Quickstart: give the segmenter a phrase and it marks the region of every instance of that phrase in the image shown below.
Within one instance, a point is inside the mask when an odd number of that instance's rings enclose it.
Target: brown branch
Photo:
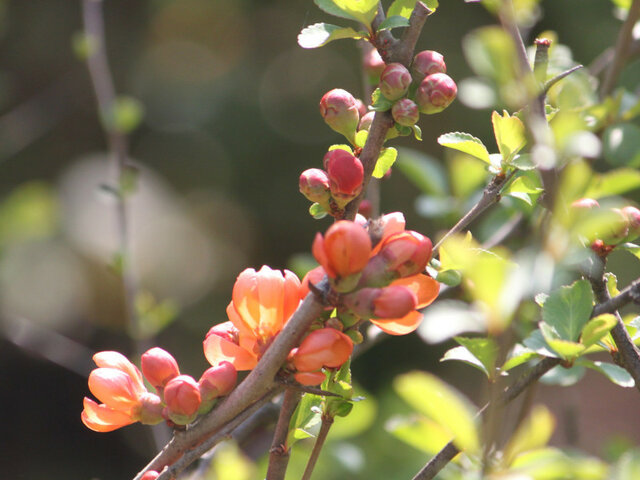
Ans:
[[[299,403],[302,393],[299,391],[288,387],[285,391],[278,421],[274,434],[270,451],[268,468],[266,476],[266,480],[284,480],[290,456],[290,448],[287,444],[287,439],[291,418]]]
[[[556,358],[546,357],[537,364],[506,389],[498,400],[498,406],[503,406],[509,403],[524,391],[532,384],[538,380],[547,372],[560,363],[560,359]],[[434,478],[460,451],[451,441],[426,464],[413,478],[413,480],[429,480]],[[480,411],[483,411],[488,407],[486,406]]]
[[[602,99],[611,93],[627,60],[630,46],[633,40],[632,35],[633,27],[640,17],[640,0],[634,0],[629,9],[627,17],[620,30],[614,50],[613,58],[600,88],[600,98]]]
[[[310,457],[301,480],[310,480],[321,451],[330,429],[334,421],[335,420],[331,417],[323,415],[322,420],[321,427],[318,434]]]
[[[617,310],[630,303],[635,303],[640,304],[640,278],[633,282],[619,293],[619,295],[604,301],[596,305],[593,310],[592,317],[607,313],[613,313]]]

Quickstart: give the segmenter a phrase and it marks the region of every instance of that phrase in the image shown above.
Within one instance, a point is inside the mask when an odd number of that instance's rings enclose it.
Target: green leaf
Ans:
[[[485,164],[466,154],[458,153],[454,153],[448,160],[448,164],[450,175],[451,188],[454,195],[459,198],[465,199],[477,192],[478,189],[486,185],[488,176]]]
[[[601,340],[617,323],[616,317],[611,314],[602,314],[590,320],[585,326],[582,331],[581,339],[581,343],[587,348]]]
[[[611,126],[606,129],[603,135],[603,156],[609,163],[615,166],[623,166],[636,167],[640,166],[640,127],[630,123],[620,123]]]
[[[525,347],[539,355],[556,358],[559,356],[556,352],[552,350],[546,341],[540,329],[536,329],[527,337],[522,342]]]
[[[512,160],[511,165],[517,169],[526,171],[535,169],[536,167],[533,162],[530,154],[516,154]]]
[[[512,181],[504,191],[503,194],[522,199],[531,205],[531,196],[536,196],[544,190],[541,185],[540,179],[535,172],[531,171],[527,172],[522,172],[523,174],[518,176],[515,180]]]
[[[542,315],[544,322],[556,331],[560,339],[572,342],[576,341],[585,325],[589,321],[593,305],[593,294],[589,282],[583,279],[575,282],[570,286],[561,288],[552,292],[542,308]]]
[[[368,136],[368,130],[361,130],[356,133],[355,137],[354,142],[357,147],[363,148],[367,140]]]
[[[467,133],[459,132],[451,132],[440,136],[437,140],[439,144],[471,155],[489,164],[491,163],[488,151],[482,141],[475,137]]]
[[[640,246],[632,243],[624,243],[626,244],[619,245],[616,249],[621,249],[629,252],[633,255],[640,259]]]
[[[314,3],[322,10],[327,13],[338,17],[355,21],[359,21],[358,19],[346,11],[342,9],[332,0],[314,0]]]
[[[422,141],[422,131],[420,127],[416,124],[415,124],[411,127],[413,131],[415,139],[419,141]]]
[[[324,208],[323,206],[318,203],[313,203],[309,208],[309,212],[311,216],[315,219],[321,219],[325,217],[328,213]]]
[[[341,149],[353,154],[353,151],[350,145],[346,144],[332,144],[328,149],[328,151],[336,150],[337,149]]]
[[[495,373],[496,361],[498,353],[498,347],[493,339],[480,337],[478,338],[456,337],[454,339],[462,346],[468,349],[470,353],[478,359],[484,367],[489,378],[493,378]]]
[[[466,59],[474,71],[479,75],[491,78],[500,85],[512,83],[517,76],[518,63],[514,43],[509,34],[499,27],[490,26],[475,30],[463,39],[463,48]]]
[[[323,23],[316,23],[303,29],[298,36],[297,40],[299,45],[303,48],[309,49],[323,46],[332,41],[346,38],[359,39],[364,38],[365,35],[361,32],[358,32],[351,28],[346,28],[334,25]]]
[[[436,422],[430,419],[422,417],[404,417],[396,416],[388,420],[385,425],[385,429],[400,440],[417,449],[429,455],[434,455],[442,449],[451,439],[451,435],[448,430]]]
[[[404,17],[408,19],[415,7],[416,0],[395,0],[388,9],[387,14],[389,17],[398,15]],[[438,0],[426,0],[422,3],[425,3],[429,9],[434,11],[439,7]]]
[[[570,368],[565,368],[559,365],[553,368],[542,377],[540,381],[545,384],[551,385],[568,386],[574,385],[576,383],[585,375],[586,371],[585,367],[579,365],[575,365]]]
[[[464,346],[458,346],[452,348],[448,350],[440,360],[441,362],[446,361],[453,360],[460,361],[467,364],[472,366],[483,372],[489,378],[489,372],[483,363]]]
[[[548,443],[555,428],[555,419],[549,410],[544,405],[536,405],[526,419],[518,428],[505,447],[503,452],[505,464],[510,465],[513,460],[521,453],[533,450],[544,446]]]
[[[562,339],[556,329],[550,326],[544,322],[540,322],[540,330],[546,342],[552,350],[564,359],[572,360],[578,357],[585,349],[583,345],[579,343]]]
[[[640,188],[640,171],[635,169],[627,168],[621,168],[602,174],[595,174],[592,179],[583,197],[597,199],[609,196],[623,194],[636,189]]]
[[[376,88],[373,92],[371,98],[371,106],[370,108],[374,111],[386,111],[392,108],[392,107],[395,102],[387,99],[381,92],[379,88]]]
[[[479,448],[479,435],[475,419],[475,408],[465,397],[433,375],[422,372],[411,372],[395,378],[393,384],[395,391],[408,403],[414,408],[446,429],[453,438],[454,444],[461,450],[473,452]]]
[[[624,387],[634,387],[635,383],[633,379],[627,371],[618,365],[597,361],[588,360],[583,358],[577,361],[576,364],[582,366],[598,371],[607,377],[610,381],[619,386]]]
[[[446,195],[448,191],[448,183],[446,173],[440,162],[434,158],[422,152],[416,150],[405,148],[400,148],[398,158],[396,162],[396,168],[404,174],[408,180],[424,193],[440,196]]]
[[[382,150],[379,156],[375,166],[372,176],[375,178],[382,178],[386,173],[390,169],[394,163],[397,157],[398,152],[394,147],[389,147]]]
[[[315,0],[315,2],[320,8],[328,13],[345,18],[349,18],[357,21],[369,27],[377,12],[378,0]]]
[[[377,31],[396,28],[409,26],[408,18],[400,15],[395,15],[386,18],[378,27]]]
[[[540,355],[532,350],[519,344],[516,344],[513,349],[510,353],[507,360],[502,367],[501,371],[507,371],[512,369],[527,362],[532,359],[536,358]]]
[[[492,112],[492,121],[495,138],[499,151],[502,156],[504,164],[510,164],[513,158],[522,148],[526,142],[524,125],[519,118],[510,116],[507,111],[503,111],[502,117],[497,111]]]
[[[287,438],[287,445],[290,447],[299,440],[311,437],[315,437],[321,423],[321,419],[322,411],[320,407],[322,403],[322,397],[313,394],[305,393],[302,398],[290,420],[289,431]]]

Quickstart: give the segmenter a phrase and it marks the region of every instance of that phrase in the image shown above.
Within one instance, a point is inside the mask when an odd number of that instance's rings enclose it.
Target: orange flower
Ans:
[[[204,342],[204,350],[207,360],[214,366],[224,360],[233,364],[237,370],[251,370],[297,308],[300,302],[302,291],[299,279],[291,272],[287,270],[283,272],[264,266],[257,272],[253,269],[246,269],[238,277],[233,288],[232,301],[226,309],[232,326],[227,323],[213,327],[207,335]]]
[[[332,278],[345,277],[361,272],[367,264],[371,251],[371,241],[367,232],[362,226],[354,222],[342,220],[333,224],[327,231],[324,237],[318,232],[312,246],[312,252],[317,261],[321,264],[328,276]]]
[[[325,377],[320,371],[323,367],[332,368],[337,368],[347,361],[353,350],[353,343],[347,335],[333,328],[322,328],[311,332],[302,342],[299,347],[291,351],[290,358],[298,373],[293,376],[301,383],[307,385],[317,385],[323,381]]]
[[[148,392],[143,382],[142,376],[138,368],[118,352],[107,351],[97,353],[93,358],[98,367],[91,372],[88,382],[90,391],[103,403],[99,404],[86,397],[83,403],[84,409],[80,417],[86,426],[94,431],[105,432],[114,430],[138,421],[148,424],[154,424],[162,421],[161,411],[161,401],[158,396]]]

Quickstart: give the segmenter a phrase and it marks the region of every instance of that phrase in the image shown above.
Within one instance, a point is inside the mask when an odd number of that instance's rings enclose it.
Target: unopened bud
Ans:
[[[370,128],[371,124],[373,121],[375,115],[375,111],[371,111],[362,116],[358,126],[358,130],[364,130],[368,131]]]
[[[403,231],[386,237],[382,242],[378,255],[385,260],[388,270],[396,272],[400,278],[416,274],[422,272],[425,268],[431,256],[432,250],[432,243],[430,239],[414,231]]]
[[[327,124],[335,131],[342,134],[348,139],[353,142],[360,117],[356,100],[350,93],[342,89],[333,89],[325,94],[322,98],[319,105],[321,115]]]
[[[376,48],[369,48],[363,56],[363,68],[364,72],[367,76],[368,80],[371,85],[375,85],[379,83],[381,75],[386,65]]]
[[[446,66],[443,55],[438,52],[429,50],[425,50],[416,54],[413,60],[412,68],[419,76],[423,77],[437,73],[446,73]]]
[[[640,235],[640,211],[638,208],[631,206],[626,206],[621,209],[622,213],[627,217],[628,221],[628,234],[626,240],[628,241],[632,241]]]
[[[380,90],[383,96],[389,100],[394,101],[403,97],[407,92],[412,80],[411,75],[407,68],[403,65],[399,63],[391,63],[382,71],[380,82]]]
[[[164,390],[164,401],[167,406],[166,411],[170,420],[179,425],[186,425],[194,420],[201,403],[201,397],[198,384],[191,376],[185,375],[180,375],[167,383]]]
[[[417,104],[413,101],[407,98],[402,98],[393,105],[391,112],[394,119],[397,123],[403,126],[413,126],[419,120],[419,112]]]
[[[309,386],[313,386],[320,385],[325,380],[326,376],[323,372],[319,371],[317,372],[298,372],[294,374],[295,380],[302,385]]]
[[[237,380],[237,371],[232,363],[224,361],[219,364],[206,370],[202,375],[198,382],[200,392],[202,401],[207,401],[217,397],[227,395],[232,391],[236,384]]]
[[[600,207],[599,203],[595,199],[587,198],[583,198],[572,202],[571,207],[575,209],[583,210],[587,210]]]
[[[328,202],[330,198],[330,183],[326,172],[323,170],[315,168],[305,170],[300,176],[299,181],[299,190],[306,198],[312,202],[316,202],[322,205]]]
[[[154,425],[163,421],[162,411],[163,407],[162,401],[158,395],[151,393],[144,393],[139,397],[140,404],[138,416],[140,423],[148,425]]]
[[[330,183],[330,190],[333,198],[341,209],[361,192],[364,175],[364,170],[362,164],[358,158],[345,150],[339,149],[328,151],[324,158],[324,163]]]
[[[155,347],[144,353],[141,358],[141,366],[143,374],[148,381],[158,390],[162,389],[168,381],[180,375],[179,367],[173,356],[161,348]]]
[[[353,344],[350,338],[341,332],[331,328],[323,328],[325,329],[316,330],[307,335],[300,345],[293,353],[293,363],[296,369],[301,372],[311,372],[321,370],[323,367],[334,368],[340,367],[343,363],[347,361],[353,350]]]
[[[416,308],[418,300],[415,294],[407,288],[400,286],[389,286],[382,288],[364,288],[343,297],[343,304],[357,315],[367,318],[377,318],[384,319],[401,318]]]
[[[367,107],[365,104],[361,99],[356,99],[356,106],[358,110],[361,119],[368,111]]]
[[[457,95],[457,87],[452,78],[443,73],[437,73],[425,77],[418,88],[416,94],[416,101],[419,107],[421,113],[430,114],[438,113],[443,110],[451,104]]]

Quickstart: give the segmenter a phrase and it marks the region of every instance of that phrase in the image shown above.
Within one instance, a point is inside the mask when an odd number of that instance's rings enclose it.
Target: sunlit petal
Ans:
[[[398,319],[370,319],[371,322],[386,333],[392,335],[404,335],[415,331],[420,324],[424,316],[419,311],[413,311],[403,317]]]
[[[255,367],[257,360],[251,353],[240,346],[216,335],[210,335],[203,341],[204,355],[211,365],[217,365],[223,361],[227,361],[233,364],[237,370],[249,370]]]
[[[81,415],[82,422],[90,429],[99,432],[109,432],[127,425],[134,423],[134,419],[129,415],[123,412],[109,408],[105,405],[100,405],[90,399],[85,397],[83,404],[84,409]]]

